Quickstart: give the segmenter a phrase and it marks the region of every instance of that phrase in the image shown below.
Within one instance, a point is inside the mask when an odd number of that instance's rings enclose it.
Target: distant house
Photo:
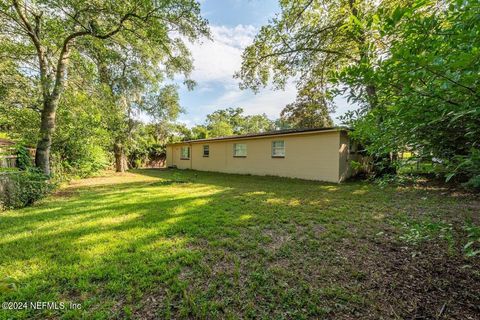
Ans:
[[[0,168],[4,168],[17,167],[17,158],[15,146],[16,142],[5,138],[0,138]],[[36,149],[32,147],[26,147],[29,153],[31,158],[34,159],[35,157]]]
[[[230,173],[261,175],[270,175],[333,182],[342,182],[354,173],[349,163],[353,160],[357,160],[359,156],[351,150],[348,134],[348,129],[334,127],[325,128],[294,130],[285,130],[262,133],[186,141],[167,145],[167,166],[182,169],[189,169]]]
[[[0,168],[4,168],[15,167],[16,165],[16,158],[17,158],[13,153],[12,155],[12,150],[15,144],[15,142],[11,140],[2,138],[0,138]]]

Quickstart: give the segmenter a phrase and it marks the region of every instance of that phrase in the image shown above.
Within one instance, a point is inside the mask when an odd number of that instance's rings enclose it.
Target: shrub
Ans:
[[[476,176],[471,177],[467,182],[463,184],[466,187],[471,189],[475,189],[480,190],[480,175],[476,175]]]
[[[461,181],[466,181],[463,185],[468,188],[476,189],[480,189],[480,149],[475,148],[471,148],[470,152],[466,155],[452,157],[454,158],[446,162],[446,166],[445,167],[447,172],[446,177],[447,182],[453,178],[456,178]]]
[[[475,257],[480,255],[480,227],[476,226],[471,223],[470,223],[466,225],[465,224],[464,229],[467,233],[467,241],[468,241],[464,246],[464,252],[466,256],[471,257]]]
[[[25,170],[31,167],[32,167],[32,159],[27,148],[22,145],[18,145],[14,148],[16,149],[17,163],[17,167],[21,170]]]
[[[4,174],[2,177],[4,191],[0,196],[0,205],[5,209],[11,209],[24,207],[32,204],[36,201],[44,197],[54,189],[55,184],[48,180],[48,177],[36,169],[31,168],[24,171],[14,173]]]
[[[53,176],[56,181],[67,181],[73,178],[83,178],[93,176],[102,170],[106,169],[111,161],[108,154],[99,146],[86,145],[82,148],[78,148],[75,152],[71,150],[64,152],[57,151],[52,154],[52,170]]]

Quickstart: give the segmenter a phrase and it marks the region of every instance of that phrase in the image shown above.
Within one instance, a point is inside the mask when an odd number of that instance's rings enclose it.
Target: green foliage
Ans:
[[[350,160],[352,161],[349,161],[350,166],[354,171],[361,170],[363,167],[362,163],[359,162],[354,160]]]
[[[352,123],[355,127],[353,134],[367,149],[370,155],[395,154],[404,150],[414,150],[420,158],[429,159],[435,158],[438,164],[437,168],[447,180],[454,178],[459,181],[471,181],[466,185],[473,186],[480,172],[478,151],[480,131],[480,109],[478,105],[480,101],[480,82],[477,75],[480,70],[479,48],[480,36],[478,30],[480,7],[474,2],[447,1],[444,6],[436,1],[430,2],[418,1],[412,6],[399,6],[390,14],[379,9],[378,21],[373,30],[390,42],[388,55],[374,61],[374,69],[364,64],[352,65],[342,71],[338,78],[349,87],[356,88],[362,87],[366,82],[374,83],[376,87],[377,108],[371,110],[365,107]],[[366,97],[360,98],[351,94],[351,98],[367,104]]]
[[[52,146],[52,158],[53,166],[52,171],[55,179],[67,180],[71,177],[84,177],[92,175],[105,168],[112,162],[109,150],[111,146],[113,138],[113,134],[107,126],[108,122],[111,118],[111,111],[112,106],[106,101],[100,90],[93,88],[89,95],[87,91],[91,87],[86,84],[84,90],[77,88],[66,91],[62,99],[58,114],[58,120]],[[88,79],[84,79],[88,83]]]
[[[213,133],[212,135],[213,137],[225,135],[241,134],[243,130],[243,126],[245,119],[243,115],[243,108],[229,108],[217,110],[212,113],[207,115],[205,124],[208,130]]]
[[[21,170],[25,170],[31,167],[32,167],[33,163],[28,149],[24,146],[19,144],[15,146],[16,151],[17,163],[17,167]]]
[[[453,229],[452,225],[444,222],[435,221],[428,219],[424,219],[426,220],[410,221],[404,222],[401,224],[404,231],[399,237],[400,239],[408,244],[416,246],[428,241],[434,241],[438,239],[446,241],[450,248],[450,250],[453,250],[454,241],[453,238]]]
[[[1,177],[4,184],[5,192],[0,195],[0,205],[5,209],[21,208],[30,205],[49,194],[54,189],[55,185],[42,173],[34,168],[31,168],[21,172],[5,174]]]
[[[17,290],[17,285],[18,281],[17,280],[10,277],[7,277],[0,279],[0,294],[3,293],[13,292]]]
[[[27,145],[35,145],[37,138],[37,134],[39,122],[38,109],[40,106],[35,95],[37,94],[28,77],[20,71],[17,65],[11,59],[2,59],[0,62],[0,131],[8,132],[9,138],[20,140]],[[0,46],[0,55],[2,51],[3,46]]]
[[[463,180],[467,180],[464,185],[467,187],[475,189],[480,189],[480,149],[472,148],[467,155],[458,155],[454,156],[452,160],[446,160],[445,166],[448,173],[446,176],[447,181],[456,176],[460,176]]]
[[[477,174],[477,175],[470,177],[468,181],[465,183],[464,184],[465,187],[473,189],[480,190],[480,175]]]
[[[192,69],[192,60],[185,43],[209,35],[207,21],[200,16],[200,4],[193,0],[171,1],[101,1],[89,2],[73,0],[56,2],[31,1],[27,4],[20,1],[0,2],[0,54],[2,58],[0,65],[0,130],[12,132],[11,136],[20,139],[30,145],[38,142],[37,162],[45,172],[49,173],[50,140],[53,140],[52,148],[53,157],[62,163],[53,164],[82,177],[104,167],[106,153],[115,145],[129,146],[131,130],[130,122],[141,112],[150,116],[157,122],[174,120],[182,110],[180,105],[176,86],[164,83],[167,78],[173,80],[175,75],[183,74],[185,84],[190,90],[194,83],[188,76]],[[42,131],[40,140],[39,127]]]
[[[204,125],[198,125],[192,128],[188,138],[193,139],[200,139],[204,138],[246,134],[264,132],[274,130],[275,128],[274,122],[269,119],[266,114],[256,115],[244,115],[244,110],[241,108],[227,108],[214,111],[213,113],[207,115],[206,120]]]
[[[209,129],[208,134],[209,137],[215,137],[230,136],[234,134],[234,130],[231,125],[231,124],[225,121],[218,121],[209,125]]]
[[[414,175],[394,174],[383,174],[385,175],[371,177],[371,178],[376,184],[382,188],[384,188],[388,186],[404,186],[414,184],[418,178]]]
[[[290,119],[295,127],[327,126],[331,124],[329,114],[334,108],[333,98],[338,95],[342,95],[346,92],[338,87],[343,81],[335,78],[335,74],[340,70],[352,65],[362,64],[366,66],[370,65],[370,57],[375,50],[375,33],[368,32],[378,5],[373,1],[326,1],[289,0],[280,2],[281,13],[260,29],[252,44],[245,49],[242,56],[242,66],[235,76],[241,80],[241,88],[248,88],[257,91],[273,83],[274,88],[283,89],[289,80],[295,79],[298,90],[296,102],[287,106],[283,112],[286,119]],[[388,1],[388,6],[399,1]]]
[[[332,100],[333,96],[328,92],[322,89],[320,85],[310,80],[299,91],[295,102],[287,105],[281,112],[280,117],[283,122],[288,123],[288,126],[292,128],[314,128],[329,127],[333,126],[333,122],[329,114],[335,108]]]
[[[475,225],[471,223],[470,223],[464,226],[465,233],[466,231],[467,233],[467,242],[464,246],[463,248],[466,256],[471,257],[475,257],[479,255],[480,255],[480,227]]]
[[[378,174],[395,173],[394,163],[397,153],[412,149],[422,159],[436,159],[442,164],[444,177],[468,182],[467,186],[477,185],[479,170],[472,149],[478,149],[480,108],[479,53],[480,35],[478,31],[480,8],[475,1],[365,1],[281,1],[281,13],[259,31],[253,44],[244,50],[241,70],[235,75],[241,79],[241,86],[256,91],[272,82],[277,88],[283,88],[289,79],[296,78],[299,90],[296,102],[283,109],[283,120],[290,120],[294,126],[322,126],[322,120],[327,120],[334,97],[348,95],[349,101],[359,104],[360,110],[348,113],[343,119],[344,123],[355,127],[352,137],[362,143],[373,160],[373,171]]]
[[[210,134],[207,127],[203,125],[195,125],[191,130],[192,138],[197,139],[204,139],[209,137],[210,135]]]
[[[290,128],[314,128],[331,127],[333,126],[333,122],[330,116],[329,116],[327,108],[322,107],[322,105],[315,102],[296,102],[288,105],[281,111],[281,119],[285,122],[283,123],[288,123]]]
[[[259,114],[257,115],[253,115],[245,116],[243,120],[243,124],[241,130],[242,134],[255,133],[265,132],[274,130],[274,123],[268,118],[266,114]]]
[[[158,124],[150,124],[146,125],[139,122],[135,124],[135,128],[131,132],[130,139],[126,149],[130,166],[134,168],[139,168],[145,165],[150,160],[156,159],[165,155],[165,149],[166,143],[172,140],[174,126],[168,123]]]

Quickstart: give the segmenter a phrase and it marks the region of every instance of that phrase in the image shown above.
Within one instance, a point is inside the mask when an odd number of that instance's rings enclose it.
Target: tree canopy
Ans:
[[[417,1],[416,5],[408,7],[399,5],[389,17],[380,15],[375,27],[378,33],[391,40],[387,56],[377,60],[372,71],[362,65],[350,66],[341,75],[344,82],[353,87],[360,85],[366,79],[376,84],[378,99],[381,109],[363,113],[353,121],[356,129],[354,136],[363,141],[372,154],[384,151],[414,150],[421,157],[435,158],[447,165],[447,178],[465,175],[474,177],[480,173],[480,163],[478,156],[480,145],[480,81],[478,75],[480,71],[480,35],[478,31],[480,22],[480,5],[470,1],[426,2]],[[378,118],[385,119],[380,126],[376,125]]]
[[[411,151],[420,158],[435,159],[447,180],[454,176],[480,181],[479,120],[479,44],[480,6],[474,1],[452,0],[445,1],[407,0],[380,1],[360,0],[331,1],[315,0],[280,1],[281,13],[260,29],[253,44],[245,49],[241,68],[237,75],[243,88],[252,88],[255,92],[271,83],[281,90],[290,78],[297,82],[299,92],[296,102],[286,107],[283,117],[297,114],[324,115],[333,108],[333,98],[341,95],[358,104],[359,109],[343,117],[344,123],[354,127],[353,137],[360,141],[374,159],[384,159],[387,154],[391,160],[401,151]]]
[[[204,124],[195,126],[191,129],[191,133],[187,138],[196,139],[212,137],[217,137],[252,133],[256,133],[274,130],[275,128],[274,122],[267,117],[266,114],[254,115],[245,115],[243,108],[228,108],[217,110],[207,116]]]
[[[142,61],[145,68],[153,68],[164,76],[171,77],[177,73],[183,73],[186,77],[191,70],[191,60],[183,39],[193,40],[208,35],[207,22],[201,17],[199,4],[193,0],[137,1],[103,1],[89,2],[73,0],[67,1],[34,1],[22,2],[14,1],[0,1],[0,22],[1,56],[11,61],[20,74],[30,82],[33,100],[28,104],[33,105],[40,111],[40,136],[37,144],[36,163],[45,173],[50,174],[50,150],[56,122],[56,115],[62,94],[73,75],[83,72],[103,72],[93,68],[91,63],[100,57],[107,62],[108,67],[113,66],[112,60],[119,60],[128,56],[131,60]],[[191,81],[186,78],[186,84],[191,85]],[[120,67],[116,72],[124,72]],[[168,90],[161,97],[165,98]]]

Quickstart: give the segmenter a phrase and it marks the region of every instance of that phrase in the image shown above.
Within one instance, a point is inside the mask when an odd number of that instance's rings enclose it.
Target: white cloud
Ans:
[[[250,25],[245,26],[241,25],[231,28],[224,26],[213,26],[211,28],[212,40],[206,40],[201,43],[194,43],[188,45],[193,57],[195,69],[192,74],[192,79],[198,82],[200,87],[207,82],[216,81],[226,83],[232,83],[237,81],[233,77],[234,72],[240,68],[241,64],[241,55],[244,48],[252,42],[257,30],[256,28]]]
[[[244,48],[252,42],[258,29],[251,25],[239,25],[232,27],[211,25],[211,32],[213,41],[206,40],[202,43],[188,44],[194,60],[195,69],[191,76],[199,85],[189,94],[214,93],[207,101],[198,100],[181,118],[188,126],[203,123],[206,115],[220,108],[235,107],[242,107],[247,115],[264,113],[271,119],[278,118],[282,109],[288,104],[294,101],[296,96],[296,87],[293,81],[288,82],[284,90],[273,90],[269,88],[262,89],[259,93],[254,94],[249,90],[240,90],[238,86],[238,79],[233,79],[233,74],[241,68],[241,56]],[[337,117],[347,111],[357,107],[348,103],[345,98],[340,97],[335,100],[338,107],[336,113],[331,115],[335,122],[339,123]]]
[[[290,82],[284,91],[273,91],[269,89],[265,89],[254,95],[250,90],[240,90],[238,86],[238,80],[233,78],[233,74],[241,68],[241,56],[244,48],[253,42],[254,36],[259,30],[251,25],[238,25],[234,27],[220,26],[211,26],[212,41],[207,40],[202,43],[188,44],[194,60],[195,69],[190,77],[199,84],[193,93],[210,91],[214,88],[219,91],[218,96],[206,105],[197,105],[194,109],[204,111],[205,115],[219,108],[236,107],[242,107],[247,114],[254,114],[265,113],[273,119],[278,117],[281,110],[286,104],[294,101],[296,90],[294,84]]]
[[[293,82],[290,82],[286,85],[285,90],[272,90],[268,88],[261,90],[258,94],[253,94],[250,90],[243,91],[238,88],[238,86],[232,87],[216,100],[217,105],[221,105],[241,107],[245,110],[245,113],[250,115],[255,114],[260,114],[265,113],[269,118],[274,119],[279,117],[280,111],[284,108],[286,104],[293,102],[296,96],[296,88]]]

